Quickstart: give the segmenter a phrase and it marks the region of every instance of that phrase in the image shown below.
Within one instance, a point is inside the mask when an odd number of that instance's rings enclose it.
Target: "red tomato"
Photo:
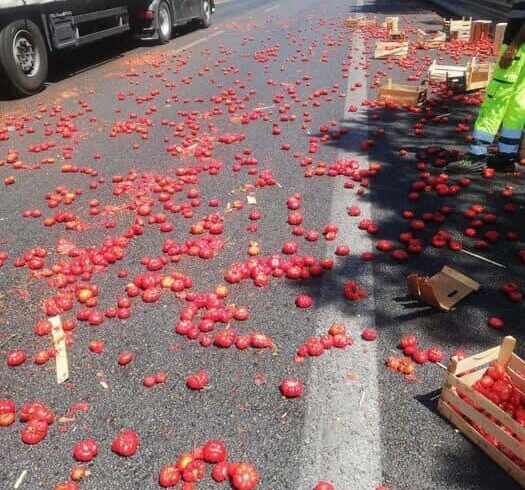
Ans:
[[[506,374],[505,367],[505,366],[496,362],[495,362],[488,368],[486,374],[496,381],[504,378],[505,374]]]
[[[489,376],[485,375],[480,379],[480,385],[485,389],[491,388],[494,384],[494,380]]]
[[[321,481],[314,487],[314,490],[335,490],[335,488],[332,484],[327,482]]]
[[[203,457],[206,462],[211,463],[218,463],[226,460],[227,456],[227,452],[225,444],[219,440],[211,440],[204,445],[203,452]]]
[[[33,419],[27,422],[21,432],[21,438],[24,443],[30,445],[37,444],[45,438],[47,434],[48,424],[45,420],[39,419]]]
[[[73,450],[73,456],[77,461],[82,462],[88,462],[92,460],[98,453],[98,445],[94,440],[90,439],[85,439],[76,444]]]
[[[16,351],[12,351],[7,354],[7,365],[11,367],[13,367],[18,366],[22,364],[26,361],[27,357],[24,351],[20,350],[14,350]]]
[[[165,464],[161,469],[159,475],[159,485],[162,487],[167,488],[176,486],[179,483],[181,475],[180,476],[180,471],[175,464]]]
[[[176,463],[177,468],[181,471],[185,471],[184,470],[188,464],[194,460],[194,456],[193,453],[187,452],[185,453],[181,453]]]
[[[228,466],[229,466],[227,462],[223,461],[215,465],[212,471],[212,478],[217,482],[221,482],[225,481],[228,477]]]
[[[133,357],[133,353],[128,351],[124,351],[119,354],[119,355],[117,359],[118,364],[122,366],[129,364],[132,361]]]
[[[186,467],[183,472],[182,477],[185,482],[195,482],[202,479],[205,475],[206,466],[204,461],[197,459],[192,460]]]
[[[303,383],[301,380],[294,378],[286,378],[281,381],[280,390],[282,395],[288,398],[292,398],[301,397],[303,390]]]
[[[53,487],[53,490],[79,490],[79,488],[77,484],[73,482],[64,482],[58,484]]]
[[[16,410],[14,402],[12,400],[4,399],[0,399],[0,427],[5,427],[11,425],[15,420],[15,414]]]
[[[103,352],[104,348],[104,343],[102,340],[96,339],[91,339],[89,343],[89,350],[93,353],[99,354]]]
[[[128,457],[133,456],[136,452],[138,448],[139,444],[139,440],[138,436],[136,432],[132,430],[125,430],[120,432],[117,436],[113,441],[111,447],[112,451],[119,455],[123,457]]]
[[[255,468],[251,465],[247,463],[243,463],[236,464],[232,472],[231,479],[231,483],[233,488],[237,490],[251,490],[255,489],[259,482],[259,476]]]
[[[498,396],[502,402],[506,402],[510,399],[512,392],[512,386],[508,383],[502,380],[497,380],[492,388],[493,392],[495,392]]]
[[[52,424],[55,418],[53,412],[44,404],[40,402],[36,402],[32,403],[27,403],[22,406],[20,410],[20,421],[25,422],[36,419],[40,419],[45,420],[48,424]]]

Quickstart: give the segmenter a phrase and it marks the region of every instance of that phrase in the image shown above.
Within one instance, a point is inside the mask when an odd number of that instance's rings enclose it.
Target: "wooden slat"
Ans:
[[[477,381],[482,378],[485,372],[485,369],[480,369],[473,372],[460,377],[461,381],[466,384],[470,386],[471,386]]]
[[[481,413],[471,406],[464,402],[461,398],[454,394],[450,388],[445,388],[441,394],[441,399],[455,406],[462,413],[501,443],[515,454],[518,455],[523,451],[522,445],[513,437],[502,430],[502,428],[493,422],[485,415]]]
[[[462,382],[460,378],[458,378],[451,373],[447,373],[446,380],[447,386],[454,386],[462,393],[470,398],[476,405],[489,413],[503,425],[510,429],[521,438],[525,440],[525,428],[520,425],[513,418],[484,396],[479,393],[470,386]]]
[[[511,476],[518,481],[521,485],[525,487],[525,471],[518,466],[503,453],[492,445],[484,438],[465,420],[458,414],[445,402],[440,399],[438,406],[439,412],[475,444],[479,447],[491,458],[498,464]]]
[[[503,340],[500,351],[498,357],[498,362],[501,364],[508,364],[511,358],[515,348],[516,344],[516,339],[511,336],[506,336]]]
[[[457,366],[456,374],[460,374],[470,370],[489,363],[496,360],[498,357],[500,346],[496,346],[480,353],[464,359],[460,361],[458,361]]]
[[[522,393],[525,393],[525,379],[519,375],[513,370],[511,369],[507,369],[507,371],[511,380],[512,384],[518,388]]]
[[[509,363],[509,366],[518,372],[521,372],[525,377],[525,361],[524,361],[518,356],[514,353],[511,356]]]

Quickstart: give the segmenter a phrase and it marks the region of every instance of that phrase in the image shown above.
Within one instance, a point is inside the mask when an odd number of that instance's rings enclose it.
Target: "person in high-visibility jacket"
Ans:
[[[492,78],[487,87],[486,94],[474,126],[473,137],[469,150],[461,160],[447,165],[447,171],[451,173],[457,173],[480,172],[486,165],[499,171],[515,171],[515,162],[519,161],[519,148],[525,121],[525,0],[514,0],[500,56]],[[488,152],[496,137],[500,131],[498,153],[489,157]]]

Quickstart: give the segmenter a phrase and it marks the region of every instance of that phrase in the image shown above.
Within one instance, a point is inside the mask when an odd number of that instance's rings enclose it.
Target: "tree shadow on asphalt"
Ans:
[[[372,204],[372,216],[349,217],[348,226],[356,227],[361,219],[373,219],[381,231],[372,239],[390,239],[399,247],[398,237],[401,232],[410,231],[409,221],[403,218],[401,212],[405,209],[414,210],[418,219],[425,212],[437,212],[444,206],[452,206],[454,210],[443,224],[427,222],[424,232],[414,232],[415,237],[424,239],[426,247],[421,255],[412,255],[406,263],[395,262],[388,254],[374,250],[376,257],[372,264],[375,325],[381,336],[396,340],[407,333],[410,323],[416,322],[418,335],[425,344],[460,348],[470,355],[500,343],[503,335],[514,335],[518,340],[518,354],[523,355],[523,334],[520,329],[521,306],[510,302],[499,290],[503,283],[523,278],[523,268],[518,257],[519,242],[505,239],[506,232],[515,231],[522,238],[525,233],[525,224],[522,218],[525,199],[521,177],[501,175],[489,180],[471,175],[471,184],[455,196],[439,197],[435,191],[424,193],[418,202],[408,201],[407,194],[411,185],[418,177],[415,153],[437,144],[450,149],[458,146],[463,152],[466,148],[462,133],[454,133],[454,124],[425,126],[425,136],[418,138],[412,134],[412,126],[419,116],[404,110],[371,109],[366,116],[363,109],[341,124],[350,128],[349,135],[326,143],[363,161],[366,155],[359,153],[359,144],[369,136],[377,142],[368,155],[369,162],[378,162],[382,168],[359,201]],[[446,264],[473,278],[481,284],[481,289],[460,302],[454,311],[445,313],[421,304],[408,294],[405,277],[412,272],[429,276],[441,270]],[[321,309],[328,304],[351,317],[356,314],[356,305],[343,299],[344,284],[351,279],[366,285],[370,283],[368,266],[354,253],[345,259],[339,258],[334,269],[324,275],[320,283],[301,284],[300,289],[311,288],[309,292],[316,297],[316,306]],[[476,480],[475,487],[481,490],[493,490],[496,481],[499,488],[517,488],[497,465],[487,465],[487,457],[473,446],[467,446],[465,457],[469,464],[467,469],[459,454],[455,459],[445,458],[450,471],[463,485],[474,478],[473,468],[479,468],[484,481]],[[470,222],[462,213],[474,203],[484,204],[486,211],[496,213],[497,223],[483,225],[476,238],[481,239],[486,231],[493,230],[500,233],[500,239],[483,251],[473,248],[474,240],[464,237],[463,232]],[[465,248],[507,266],[503,269],[450,249],[431,247],[430,240],[435,233],[442,228],[464,243]],[[487,319],[491,316],[502,317],[506,323],[503,333],[487,327]],[[453,106],[451,120],[459,122],[473,110],[466,106]],[[509,182],[514,186],[512,198],[502,197],[501,192]],[[419,402],[437,414],[437,399]],[[504,205],[510,201],[514,202],[517,213],[504,212]],[[435,177],[445,169],[428,165],[428,171]],[[383,136],[373,136],[373,131],[380,127],[386,128]],[[403,148],[409,152],[407,157],[401,157],[398,151]],[[335,177],[335,185],[344,185],[340,177]],[[380,120],[372,120],[372,114],[379,114]],[[458,178],[450,176],[450,181],[457,182]]]

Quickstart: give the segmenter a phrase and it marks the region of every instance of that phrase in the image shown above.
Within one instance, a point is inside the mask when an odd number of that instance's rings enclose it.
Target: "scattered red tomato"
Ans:
[[[302,381],[296,378],[286,378],[281,381],[280,390],[282,395],[288,398],[296,398],[301,396],[303,392],[303,388],[304,386]]]
[[[12,400],[6,399],[0,399],[0,427],[6,427],[14,423],[16,417],[15,416],[16,411],[15,404]]]
[[[162,467],[159,474],[159,485],[162,487],[167,488],[176,486],[179,482],[181,478],[181,473],[175,464],[167,464]]]
[[[11,367],[19,366],[25,362],[27,358],[27,356],[24,351],[20,350],[14,350],[16,351],[12,351],[7,354],[7,365]]]
[[[39,419],[32,419],[27,422],[23,428],[21,434],[21,438],[24,443],[29,445],[33,445],[38,443],[42,441],[47,435],[48,429],[48,424],[45,420]]]
[[[98,446],[96,442],[92,439],[87,439],[83,440],[76,444],[73,450],[73,456],[77,461],[82,462],[88,462],[98,455]]]
[[[251,490],[255,489],[259,482],[259,476],[256,469],[251,465],[247,463],[239,463],[234,466],[231,477],[231,481],[232,487],[236,490]]]
[[[368,341],[372,341],[376,340],[378,335],[376,330],[371,328],[365,328],[362,333],[361,335],[364,340]]]
[[[128,457],[133,456],[136,452],[138,448],[139,444],[139,440],[138,436],[136,432],[132,430],[124,430],[118,434],[116,438],[112,441],[111,447],[112,451],[119,455],[123,457]]]
[[[204,446],[203,451],[203,457],[206,462],[211,463],[219,463],[226,460],[227,456],[227,452],[225,444],[219,440],[212,440],[207,442]]]

